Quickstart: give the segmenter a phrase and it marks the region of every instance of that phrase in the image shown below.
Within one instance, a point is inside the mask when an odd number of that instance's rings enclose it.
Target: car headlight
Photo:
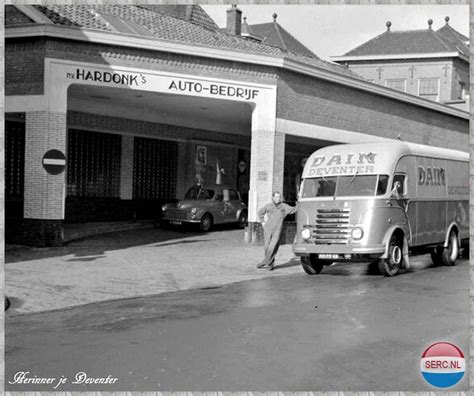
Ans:
[[[301,235],[304,240],[309,240],[311,237],[311,230],[308,228],[303,228],[301,232]]]
[[[191,214],[196,214],[197,212],[197,208],[193,208],[195,207],[191,208]]]
[[[162,206],[162,212],[164,212],[168,209],[168,205],[166,204]]]
[[[351,235],[354,240],[358,240],[362,239],[363,235],[363,229],[359,227],[355,227],[357,228],[352,229]]]

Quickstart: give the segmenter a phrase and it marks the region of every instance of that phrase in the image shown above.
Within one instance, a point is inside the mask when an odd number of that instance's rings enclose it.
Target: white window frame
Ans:
[[[458,95],[458,99],[465,100],[466,100],[466,84],[462,81],[458,81],[459,87]]]
[[[430,77],[426,77],[422,78],[418,78],[417,89],[417,95],[422,98],[429,100],[432,100],[425,97],[420,96],[420,84],[422,80],[436,80],[437,82],[437,88],[438,86],[436,97],[436,101],[439,102],[440,94],[440,78],[438,77],[434,77],[428,78]]]

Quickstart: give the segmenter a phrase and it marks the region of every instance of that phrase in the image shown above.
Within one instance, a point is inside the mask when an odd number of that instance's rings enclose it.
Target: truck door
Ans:
[[[399,224],[406,232],[407,241],[411,241],[413,230],[416,226],[415,221],[416,217],[414,214],[415,207],[410,207],[410,201],[407,194],[407,175],[403,173],[395,173],[393,177],[391,195],[391,202],[401,210],[395,214],[396,218],[393,219],[393,224]]]

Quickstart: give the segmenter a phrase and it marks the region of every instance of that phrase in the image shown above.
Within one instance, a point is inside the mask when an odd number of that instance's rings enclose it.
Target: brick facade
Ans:
[[[5,47],[5,95],[40,95],[44,93],[44,59],[46,52],[46,40],[39,38],[33,38],[28,41],[10,42]]]
[[[26,117],[25,144],[25,178],[24,201],[24,218],[32,219],[62,220],[64,216],[65,184],[65,172],[55,175],[48,174],[42,164],[43,156],[48,150],[55,149],[66,153],[66,114],[49,112],[27,112]]]
[[[387,98],[330,82],[319,80],[289,72],[283,72],[281,77],[278,81],[278,96],[277,117],[294,121],[363,133],[386,138],[395,139],[399,136],[403,140],[423,144],[461,150],[465,149],[468,143],[468,124],[467,120],[440,113],[436,111]]]

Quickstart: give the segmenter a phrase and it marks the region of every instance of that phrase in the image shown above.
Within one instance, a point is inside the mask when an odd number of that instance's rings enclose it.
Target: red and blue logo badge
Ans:
[[[428,383],[436,387],[445,388],[453,386],[461,380],[464,374],[466,365],[464,356],[460,348],[453,344],[445,342],[439,342],[431,345],[422,354],[420,366],[422,375]]]

